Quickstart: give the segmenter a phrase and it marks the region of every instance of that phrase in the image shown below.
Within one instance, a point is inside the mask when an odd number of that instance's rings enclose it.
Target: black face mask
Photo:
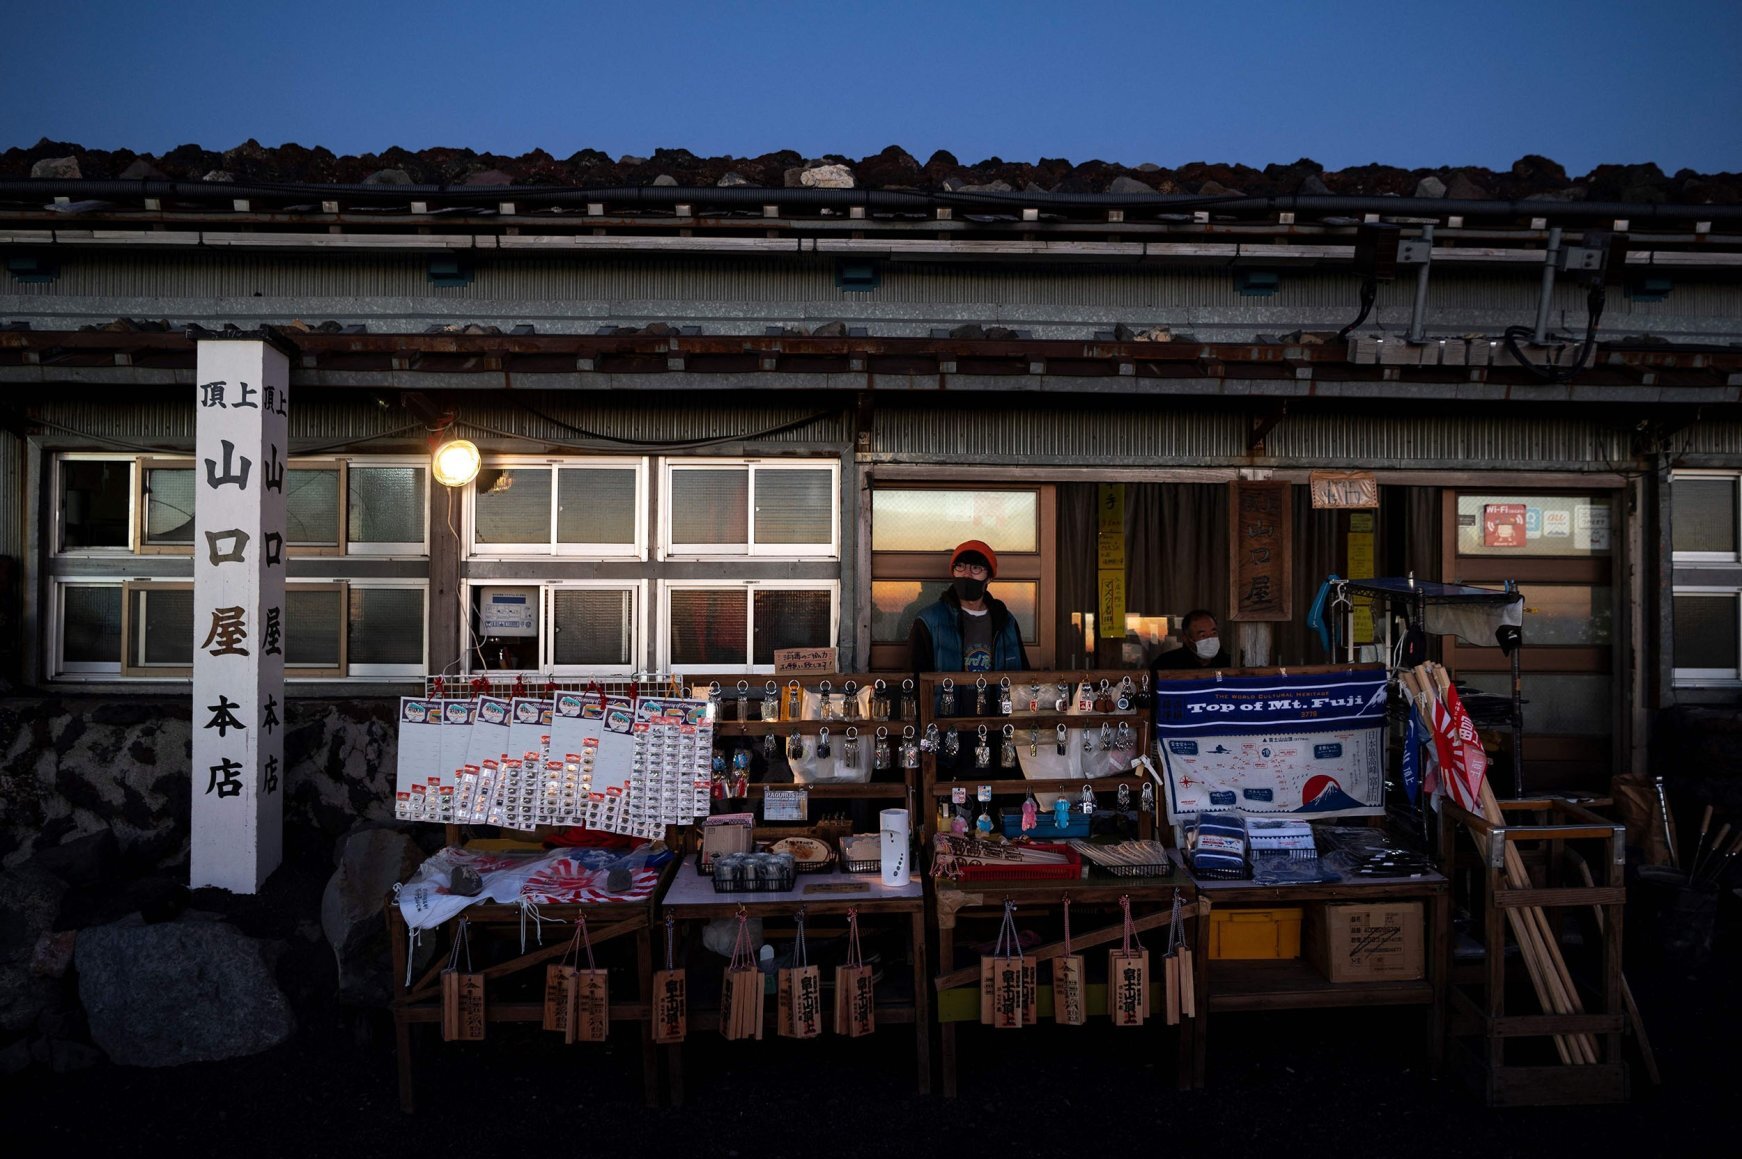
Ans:
[[[988,581],[969,577],[960,577],[953,580],[953,587],[960,600],[964,602],[977,602],[985,596]]]

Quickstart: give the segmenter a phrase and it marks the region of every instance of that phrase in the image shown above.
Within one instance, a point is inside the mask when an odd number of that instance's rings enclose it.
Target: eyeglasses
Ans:
[[[958,563],[952,567],[952,575],[966,576],[972,578],[985,579],[990,577],[990,571],[986,566],[964,563]]]

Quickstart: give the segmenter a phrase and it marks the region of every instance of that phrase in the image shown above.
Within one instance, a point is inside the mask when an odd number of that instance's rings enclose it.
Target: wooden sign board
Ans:
[[[779,674],[830,673],[838,672],[838,652],[835,647],[823,648],[777,649],[774,653],[775,670]]]
[[[1285,482],[1260,482],[1238,481],[1231,484],[1229,543],[1230,559],[1229,619],[1233,621],[1285,621],[1292,618],[1292,512],[1291,485]]]
[[[1379,487],[1374,473],[1362,471],[1345,472],[1313,471],[1309,478],[1312,507],[1316,509],[1375,508],[1379,507]]]
[[[687,1033],[687,977],[683,968],[656,972],[653,976],[653,1041],[658,1044],[667,1045],[683,1042]]]

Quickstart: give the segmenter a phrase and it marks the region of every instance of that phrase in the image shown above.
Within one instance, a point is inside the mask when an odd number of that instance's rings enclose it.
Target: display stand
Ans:
[[[1190,932],[1199,928],[1197,893],[1191,880],[1178,870],[1166,877],[1132,879],[1106,878],[1048,881],[934,882],[934,898],[939,940],[939,974],[931,983],[938,991],[940,1035],[939,1068],[943,1095],[957,1096],[958,1026],[979,1022],[980,966],[956,967],[957,929],[963,920],[985,925],[989,932],[1003,913],[1005,901],[1015,902],[1018,922],[1026,926],[1038,915],[1057,926],[1065,899],[1071,902],[1071,951],[1115,949],[1124,932],[1119,901],[1130,898],[1136,931],[1151,944],[1151,1012],[1143,1027],[1114,1031],[1106,1021],[1105,985],[1090,984],[1086,1000],[1092,1025],[1053,1027],[1048,1033],[1083,1036],[1102,1031],[1142,1036],[1144,1052],[1164,1053],[1171,1038],[1177,1088],[1186,1090],[1198,1085],[1197,1036],[1204,1008],[1198,1003],[1196,1018],[1182,1018],[1177,1026],[1168,1027],[1162,1014],[1160,962],[1176,888],[1184,897],[1181,920]],[[1047,962],[1066,952],[1060,941],[1023,951],[1037,960],[1040,977],[1038,1008],[1042,1028],[1053,1019],[1053,991]],[[1202,952],[1195,932],[1191,932],[1196,992],[1202,993]]]
[[[570,929],[584,914],[592,947],[613,958],[612,995],[633,994],[633,1001],[613,1000],[610,1005],[611,1023],[639,1023],[644,1091],[647,1106],[658,1105],[658,1067],[652,1036],[649,988],[653,970],[651,927],[657,887],[649,897],[628,903],[546,905],[538,913],[547,927],[544,944],[506,960],[478,966],[493,994],[505,986],[520,988],[513,1000],[487,999],[485,1013],[487,1023],[541,1023],[544,1013],[542,986],[544,967],[557,962],[570,948]],[[396,898],[390,892],[383,901],[390,942],[394,985],[391,1009],[394,1021],[401,1108],[408,1113],[415,1110],[412,1027],[419,1024],[439,1024],[442,1016],[441,972],[446,960],[445,952],[411,985],[405,985],[410,950],[408,932]],[[480,902],[429,934],[450,947],[460,916],[471,922],[474,944],[482,946],[492,934],[518,939],[525,917],[520,906]],[[675,861],[662,872],[660,889],[672,878]],[[633,956],[612,952],[620,945],[632,945]]]
[[[1229,1012],[1316,1009],[1367,1006],[1426,1006],[1426,1049],[1431,1069],[1438,1071],[1442,1058],[1449,926],[1449,881],[1438,873],[1428,873],[1422,877],[1337,883],[1265,886],[1246,880],[1191,879],[1207,904],[1200,906],[1196,943],[1204,947],[1198,958],[1203,971],[1195,1069],[1201,1080],[1204,1074],[1210,1015]],[[1390,901],[1423,902],[1425,975],[1422,979],[1331,982],[1307,961],[1297,958],[1263,960],[1210,960],[1210,913],[1230,908],[1259,908],[1331,902],[1381,903]]]
[[[940,802],[950,801],[954,789],[965,786],[972,809],[979,810],[978,789],[989,786],[993,805],[1017,806],[1029,792],[1077,794],[1086,786],[1098,795],[1116,792],[1121,785],[1128,787],[1134,810],[1147,777],[1141,770],[1085,779],[1078,777],[1029,779],[1019,770],[1028,758],[1031,733],[1038,729],[1038,745],[1055,747],[1057,726],[1074,729],[1128,726],[1134,748],[1117,754],[1122,765],[1151,752],[1151,710],[1141,703],[1145,672],[1119,670],[1080,670],[1039,672],[933,673],[919,676],[921,725],[936,725],[940,731],[956,726],[963,738],[963,755],[954,771],[940,769],[939,753],[923,752],[920,796],[923,814],[914,821],[927,843],[937,830],[936,811]],[[1097,690],[1103,679],[1115,690],[1128,677],[1136,694],[1127,710],[1079,713],[1055,708],[1059,683],[1068,683],[1073,707],[1078,686],[1086,680]],[[967,751],[981,724],[988,728],[996,752],[999,731],[1007,724],[1014,726],[1019,769],[974,769]],[[1011,680],[1013,713],[974,714],[974,681],[982,676],[987,680],[995,702],[1000,679]],[[958,713],[940,711],[940,692],[946,679],[955,682]],[[1152,836],[1153,815],[1142,814],[1140,836]],[[1100,796],[1099,805],[1106,809],[1112,802]],[[1031,695],[1035,683],[1041,685],[1038,698]],[[1030,699],[1038,699],[1039,707],[1030,710]]]
[[[885,886],[877,874],[846,874],[838,872],[798,875],[793,889],[779,892],[719,893],[690,859],[680,867],[665,894],[661,912],[677,924],[682,954],[692,980],[689,1034],[720,1030],[719,1008],[700,1007],[692,1001],[698,992],[700,926],[715,919],[740,915],[769,921],[792,921],[801,909],[805,912],[808,935],[813,946],[828,934],[830,925],[844,929],[848,912],[856,912],[863,928],[894,922],[910,954],[911,989],[886,976],[877,992],[875,1016],[879,1034],[887,1023],[914,1026],[917,1091],[923,1094],[930,1091],[930,1024],[924,888],[921,878],[913,873],[903,885]],[[665,1046],[673,1104],[682,1103],[684,1084],[683,1045]],[[832,995],[823,1005],[824,1034],[834,1032]],[[724,972],[725,958],[709,954],[706,968]],[[769,995],[764,1015],[770,1029],[774,1024],[774,999]],[[803,1051],[805,1043],[797,1040],[792,1047]],[[825,971],[825,986],[833,984]]]
[[[1613,1103],[1627,1098],[1628,1077],[1623,1055],[1622,917],[1625,905],[1625,829],[1577,805],[1556,798],[1497,802],[1507,824],[1497,825],[1444,799],[1440,805],[1441,845],[1445,872],[1470,870],[1479,882],[1470,901],[1483,930],[1484,960],[1479,966],[1459,971],[1450,989],[1452,1061],[1491,1106]],[[1557,946],[1566,946],[1557,929],[1577,915],[1594,911],[1599,919],[1582,940],[1588,961],[1567,963],[1578,967],[1565,979],[1576,987],[1582,1012],[1558,1013],[1516,1011],[1517,992],[1529,988],[1509,981],[1505,948],[1509,916],[1534,906],[1548,915]],[[1593,1063],[1556,1065],[1548,1041],[1577,1036],[1600,1048]],[[1506,851],[1515,848],[1524,862],[1538,864],[1546,884],[1528,889],[1511,888],[1506,875]],[[1569,851],[1579,851],[1599,876],[1596,884],[1560,879],[1560,869]]]

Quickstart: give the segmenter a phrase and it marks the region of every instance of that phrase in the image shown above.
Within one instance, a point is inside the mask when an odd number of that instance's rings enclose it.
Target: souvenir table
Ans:
[[[692,997],[697,991],[695,976],[702,967],[724,972],[726,959],[709,953],[704,961],[695,951],[700,944],[700,927],[715,919],[744,915],[766,921],[790,921],[803,909],[813,944],[819,940],[819,928],[827,924],[844,929],[849,911],[858,913],[862,927],[879,920],[906,918],[903,941],[911,953],[911,998],[904,987],[885,985],[878,996],[874,1015],[880,1034],[886,1024],[911,1024],[914,1028],[917,1089],[926,1094],[930,1086],[929,1024],[931,1013],[927,968],[924,884],[916,874],[898,886],[885,886],[879,875],[836,871],[798,874],[791,890],[760,892],[717,892],[712,879],[701,874],[692,855],[676,870],[661,902],[661,915],[674,922],[680,947],[675,960],[688,965]],[[683,1089],[682,1044],[666,1047],[673,1103],[681,1102]],[[688,1034],[720,1030],[719,1011],[690,1006]],[[833,1033],[832,1001],[823,1003],[824,1033]],[[774,1037],[773,1013],[766,1013],[767,1037]],[[897,962],[887,961],[886,970],[898,969]]]
[[[977,1008],[981,974],[978,963],[955,969],[959,920],[965,918],[980,922],[998,918],[1007,900],[1015,901],[1018,926],[1030,924],[1038,913],[1052,925],[1060,922],[1065,898],[1071,901],[1072,951],[1101,955],[1120,946],[1124,934],[1120,898],[1129,897],[1138,938],[1150,949],[1151,1004],[1144,1026],[1115,1032],[1148,1035],[1167,1032],[1174,1040],[1177,1084],[1182,1090],[1196,1085],[1196,1032],[1203,1013],[1200,1000],[1197,1018],[1182,1017],[1176,1027],[1167,1027],[1159,998],[1161,966],[1176,889],[1183,899],[1181,921],[1194,953],[1194,972],[1201,982],[1203,954],[1198,948],[1197,896],[1192,880],[1177,869],[1171,876],[1140,878],[1098,878],[1079,880],[934,881],[935,909],[939,931],[939,973],[932,983],[939,995],[941,1093],[951,1097],[957,1094],[957,1027],[964,1021],[973,1021],[959,1012],[963,993]],[[1050,977],[1045,962],[1064,953],[1063,941],[1023,949],[1025,954],[1035,956],[1041,979]],[[1051,985],[1042,981],[1041,1026],[1050,1021]],[[1090,997],[1091,1022],[1106,1022],[1103,1004]],[[1087,1027],[1059,1027],[1059,1034],[1086,1033]]]
[[[585,917],[589,940],[602,965],[613,964],[613,993],[609,1007],[611,1023],[639,1023],[644,1093],[648,1106],[658,1105],[658,1061],[653,1049],[649,986],[653,970],[652,914],[660,885],[672,875],[676,862],[668,862],[662,868],[636,870],[631,888],[620,898],[583,890],[575,894],[588,900],[570,904],[548,902],[534,907],[486,901],[473,904],[420,934],[434,939],[439,953],[420,977],[409,978],[408,965],[413,953],[412,938],[397,895],[391,892],[383,899],[394,974],[391,1007],[394,1020],[401,1108],[409,1113],[415,1109],[412,1027],[418,1024],[442,1023],[441,975],[462,918],[470,924],[474,968],[486,978],[485,1020],[489,1023],[541,1023],[545,1015],[541,992],[545,967],[557,963],[570,951],[575,923]],[[489,991],[500,985],[517,985],[525,991],[511,1000],[490,1000]],[[489,954],[490,942],[500,941],[505,949]],[[509,942],[524,947],[514,954]]]

